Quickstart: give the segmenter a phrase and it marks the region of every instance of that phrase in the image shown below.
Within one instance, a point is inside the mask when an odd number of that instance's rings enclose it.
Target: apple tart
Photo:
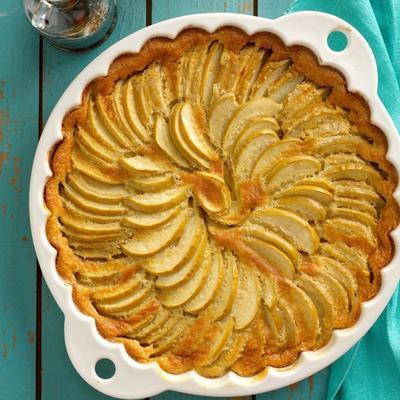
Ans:
[[[384,133],[369,122],[370,112],[365,99],[348,91],[343,76],[332,68],[320,65],[311,51],[301,46],[286,47],[279,38],[267,32],[249,36],[236,28],[227,27],[210,34],[198,29],[185,30],[176,39],[156,38],[146,43],[138,54],[124,54],[112,63],[108,75],[91,82],[83,92],[81,105],[64,116],[63,139],[50,155],[53,174],[46,185],[45,200],[50,212],[47,227],[48,238],[57,251],[57,270],[73,288],[73,298],[79,310],[95,319],[98,331],[109,341],[123,344],[127,352],[138,362],[156,361],[164,370],[175,374],[193,370],[206,377],[219,377],[231,370],[242,376],[253,376],[269,366],[282,367],[293,364],[302,351],[319,349],[329,341],[333,330],[352,326],[359,317],[361,303],[373,297],[380,288],[380,271],[392,258],[394,247],[389,234],[398,223],[398,207],[392,196],[397,180],[396,171],[385,157],[387,145]]]

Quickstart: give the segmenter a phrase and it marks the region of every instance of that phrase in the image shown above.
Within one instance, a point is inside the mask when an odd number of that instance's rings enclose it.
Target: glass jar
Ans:
[[[104,41],[106,37],[110,34],[115,24],[116,14],[116,4],[115,0],[23,0],[23,3],[26,16],[31,23],[40,33],[44,37],[53,45],[58,48],[65,50],[74,50],[78,51],[93,47]]]

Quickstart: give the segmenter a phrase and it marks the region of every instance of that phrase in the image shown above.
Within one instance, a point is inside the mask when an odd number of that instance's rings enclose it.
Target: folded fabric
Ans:
[[[398,288],[385,311],[364,338],[347,353],[331,366],[327,399],[362,400],[376,399],[383,400],[394,400],[400,398],[399,390],[400,376],[400,292]],[[298,0],[292,3],[288,12],[311,10],[331,13],[347,21],[362,33],[369,43],[374,53],[378,65],[379,81],[378,93],[399,130],[400,124],[400,0]]]

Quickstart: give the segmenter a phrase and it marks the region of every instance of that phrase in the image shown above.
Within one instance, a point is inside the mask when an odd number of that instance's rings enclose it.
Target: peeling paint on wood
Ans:
[[[309,389],[310,393],[312,393],[314,389],[314,377],[313,375],[308,378],[309,385]]]
[[[6,343],[4,343],[3,346],[3,357],[5,360],[8,356],[8,347]]]
[[[8,160],[8,153],[4,152],[0,152],[0,175],[1,177],[4,162]]]
[[[17,156],[15,156],[13,162],[13,168],[14,174],[10,179],[9,181],[11,185],[15,187],[16,191],[20,191],[20,182],[21,168],[20,166],[21,162],[21,157]]]
[[[4,109],[0,109],[0,146],[3,142],[4,136],[4,127],[9,124],[10,120],[10,114],[8,110]],[[4,99],[4,94],[2,98]]]
[[[30,344],[34,344],[35,340],[35,335],[33,331],[29,330],[27,334],[27,342]]]

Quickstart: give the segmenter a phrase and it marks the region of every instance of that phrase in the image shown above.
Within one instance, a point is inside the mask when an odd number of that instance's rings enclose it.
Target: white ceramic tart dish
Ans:
[[[352,26],[332,15],[304,11],[272,20],[236,14],[200,14],[164,21],[134,33],[109,48],[82,71],[65,91],[49,118],[37,148],[30,183],[30,215],[33,240],[43,275],[65,318],[65,344],[74,367],[89,384],[105,394],[124,399],[148,397],[167,390],[210,396],[241,396],[274,390],[308,377],[334,362],[364,335],[380,315],[395,290],[400,274],[397,229],[399,193],[395,188],[400,167],[395,157],[400,153],[398,133],[377,94],[378,80],[376,64],[368,44]],[[191,52],[191,43],[200,47],[182,62],[188,77],[182,95],[170,96],[168,104],[158,95],[160,68],[173,51]],[[155,55],[132,75],[115,72],[125,68],[122,55],[141,53],[146,43],[155,38],[173,39],[154,41]],[[114,74],[119,79],[122,96],[82,97],[95,79]],[[168,269],[165,260],[173,254],[168,245],[184,243],[185,238],[197,237],[199,250],[187,239],[187,257]],[[100,379],[94,370],[97,360],[109,358],[117,367],[111,379]],[[336,30],[345,34],[348,42],[344,50],[336,53],[327,46],[327,36]],[[235,45],[235,39],[241,43],[237,77],[225,65],[234,62],[221,50]],[[106,116],[115,113],[123,133],[132,130],[139,136],[134,151],[127,150],[127,139]],[[82,104],[89,124],[77,123],[70,129],[65,117]],[[74,132],[70,152],[54,151],[68,129]],[[269,49],[257,46],[269,35],[283,45]],[[307,75],[310,50],[318,60]],[[170,95],[176,89],[166,80],[163,89]],[[289,51],[294,46],[303,46],[299,57]],[[209,66],[218,59],[222,60],[220,70]],[[114,269],[105,278],[102,264]],[[145,132],[154,131],[154,147],[151,140]],[[174,76],[175,64],[165,71]],[[74,269],[74,256],[77,264],[90,266]],[[344,78],[347,86],[334,83]],[[50,183],[65,175],[55,186]]]

